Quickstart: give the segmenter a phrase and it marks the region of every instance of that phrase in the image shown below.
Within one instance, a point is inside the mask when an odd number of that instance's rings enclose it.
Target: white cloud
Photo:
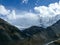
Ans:
[[[55,3],[50,4],[47,6],[39,6],[34,8],[35,11],[39,13],[38,15],[40,15],[41,24],[45,27],[47,27],[51,25],[56,22],[58,22],[56,21],[60,19],[60,1],[58,4],[57,2]],[[53,20],[53,21],[52,22],[52,20]]]
[[[7,16],[8,19],[11,20],[16,19],[16,15],[15,10],[14,10],[10,11],[10,12]]]
[[[1,13],[2,12],[4,11],[0,11],[0,12],[0,14],[5,15],[6,15],[4,19],[11,23],[12,25],[16,25],[19,29],[19,26],[21,28],[25,28],[36,25],[37,27],[40,23],[38,21],[38,16],[35,14],[31,12],[23,12],[19,14],[18,13],[17,15],[15,10],[11,10],[9,11],[2,5],[3,6],[2,9],[3,10],[5,10],[6,14],[5,13]],[[1,6],[1,5],[0,4],[0,6]],[[3,9],[3,7],[4,7],[4,8]],[[7,14],[7,12],[8,12],[8,13]]]
[[[10,11],[11,10],[7,10],[3,5],[0,5],[0,14],[5,15],[7,15]]]
[[[7,9],[2,5],[0,5],[0,15],[2,15],[9,19],[16,19],[15,14],[16,16],[15,11],[16,10],[12,10],[12,11]]]
[[[27,4],[28,2],[28,0],[22,0],[22,4],[23,3]]]
[[[11,10],[13,11],[6,9],[2,4],[2,8],[0,4],[0,11],[1,9],[0,14],[5,15],[7,16],[5,17],[9,19],[6,19],[7,21],[11,23],[11,24],[21,28],[27,28],[31,26],[39,26],[46,27],[50,26],[55,23],[59,20],[60,20],[60,1],[58,4],[57,2],[55,3],[50,4],[47,6],[42,6],[34,7],[34,9],[37,13],[37,14],[32,12],[28,12],[24,11],[26,12],[22,11],[22,14],[20,11],[20,14],[15,12],[17,11],[15,10]],[[6,11],[1,11],[4,10]]]
[[[25,12],[26,13],[23,12],[22,14],[16,15],[16,19],[12,20],[12,24],[15,25],[17,25],[19,27],[20,25],[20,29],[22,27],[23,28],[27,28],[31,26],[35,26],[33,25],[38,26],[40,24],[38,20],[39,20],[38,16],[37,15],[33,13]]]

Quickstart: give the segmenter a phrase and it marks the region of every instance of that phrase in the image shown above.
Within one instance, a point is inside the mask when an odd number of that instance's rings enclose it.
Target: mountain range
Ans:
[[[58,39],[60,38],[60,20],[58,21],[54,24],[46,28],[36,26],[32,26],[23,30],[21,30],[16,27],[12,25],[6,21],[0,18],[0,44],[3,45],[45,45],[45,44]],[[56,43],[55,41],[53,45],[57,45],[55,44],[60,45],[60,41],[59,44],[57,40]],[[52,45],[52,44],[51,43],[51,45]]]

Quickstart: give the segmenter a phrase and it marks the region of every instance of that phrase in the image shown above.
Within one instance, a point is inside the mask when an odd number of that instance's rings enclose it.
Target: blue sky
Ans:
[[[0,4],[4,5],[6,8],[12,9],[25,10],[29,11],[29,10],[34,8],[35,6],[39,6],[42,5],[40,6],[44,5],[47,6],[51,3],[59,2],[59,0],[27,0],[29,1],[19,0],[0,0]],[[24,3],[22,2],[24,1]]]
[[[23,28],[27,28],[33,26],[40,26],[45,28],[49,26],[50,26],[55,23],[59,20],[60,20],[60,1],[58,0],[0,0],[0,18],[2,18],[7,21],[13,25],[14,25],[19,28],[22,29]]]

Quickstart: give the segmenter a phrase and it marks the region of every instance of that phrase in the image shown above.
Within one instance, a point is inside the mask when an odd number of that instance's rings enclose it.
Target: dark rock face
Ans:
[[[35,34],[40,32],[44,30],[44,28],[35,26],[33,26],[27,29],[23,30],[23,33],[27,35],[29,37],[33,36]]]
[[[37,26],[33,26],[22,31],[17,28],[14,26],[13,26],[7,22],[0,18],[0,44],[3,45],[44,45],[44,44],[56,39],[60,38],[60,21],[59,21],[51,26],[46,28],[39,27]]]
[[[17,28],[14,26],[13,26],[7,22],[0,18],[0,44],[2,45],[6,45],[4,44],[9,45],[8,43],[13,42],[19,41],[23,39],[24,34]],[[22,35],[23,35],[23,36],[22,37]]]
[[[29,28],[24,30],[23,33],[24,33],[28,36],[30,37],[29,40],[31,43],[29,44],[34,45],[44,45],[44,44],[54,40],[58,40],[56,39],[60,38],[60,20],[56,22],[56,23],[49,27],[45,28],[34,26],[33,26]],[[54,45],[55,45],[55,44],[54,43]]]
[[[54,31],[59,38],[60,36],[60,20],[58,21],[54,24],[51,26],[50,27],[53,31],[54,29]]]
[[[45,28],[34,26],[33,26],[29,28],[24,30],[23,33],[25,33],[29,38],[30,36],[28,43],[30,40],[30,45],[44,45],[44,44],[53,40],[58,39],[58,38],[55,32],[53,31],[55,30],[51,30],[53,29],[49,27],[45,29]]]

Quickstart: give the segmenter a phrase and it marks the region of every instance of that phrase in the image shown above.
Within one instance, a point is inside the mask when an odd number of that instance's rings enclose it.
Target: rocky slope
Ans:
[[[23,32],[29,37],[29,41],[27,42],[30,42],[30,45],[44,45],[44,44],[54,40],[58,39],[58,38],[55,32],[53,31],[55,30],[53,30],[49,27],[45,29],[45,28],[34,26],[33,26],[29,28],[24,30]]]
[[[33,26],[29,28],[24,30],[23,33],[24,33],[29,37],[31,38],[29,38],[30,44],[31,45],[44,45],[46,43],[50,43],[50,42],[54,44],[51,44],[51,45],[55,44],[53,45],[60,45],[58,43],[59,41],[58,40],[60,37],[60,20],[56,22],[56,23],[49,27],[45,28],[34,26]],[[56,42],[54,41],[57,40]]]
[[[59,21],[51,26],[46,28],[39,27],[37,26],[33,26],[22,31],[17,28],[14,26],[13,26],[7,22],[0,18],[0,44],[3,45],[44,45],[49,42],[57,39],[60,38],[60,21]],[[59,42],[57,41],[58,42],[53,42],[55,43]],[[55,45],[55,44],[54,43],[54,45]]]
[[[11,44],[11,45],[16,42],[18,41],[22,41],[20,40],[25,39],[23,38],[24,36],[24,35],[19,29],[14,26],[13,26],[7,22],[0,18],[0,44],[3,45],[7,45]]]

